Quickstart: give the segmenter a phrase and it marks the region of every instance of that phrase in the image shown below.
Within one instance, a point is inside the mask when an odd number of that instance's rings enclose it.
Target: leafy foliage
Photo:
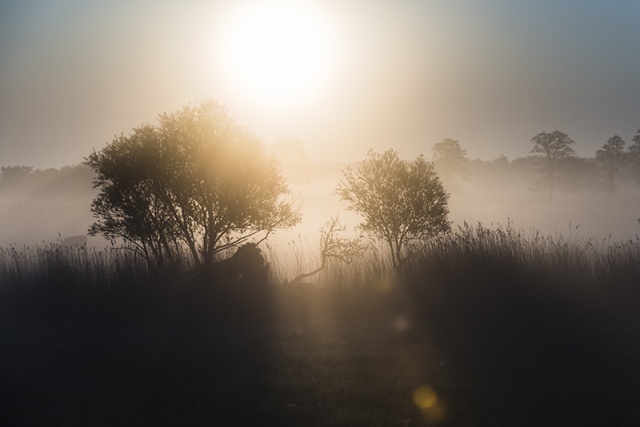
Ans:
[[[299,221],[299,217],[290,204],[280,199],[288,190],[275,161],[266,155],[262,146],[253,134],[236,123],[223,106],[213,101],[203,101],[194,106],[187,106],[176,112],[159,116],[159,126],[143,125],[135,129],[131,135],[118,137],[100,152],[94,152],[85,160],[97,174],[94,185],[102,190],[92,205],[92,212],[98,220],[90,227],[89,235],[103,234],[108,239],[122,239],[134,245],[137,250],[156,265],[176,262],[182,250],[188,250],[195,265],[212,263],[217,253],[246,241],[250,237],[262,233],[267,235],[275,229],[293,225]]]
[[[339,183],[337,194],[344,200],[350,203],[348,209],[360,213],[365,219],[360,225],[361,230],[384,240],[390,247],[393,265],[397,269],[403,262],[403,249],[412,242],[419,242],[450,229],[450,224],[447,219],[448,212],[448,195],[444,189],[431,163],[426,162],[422,156],[411,162],[401,160],[393,149],[381,154],[375,153],[371,149],[368,153],[369,158],[362,161],[354,169],[349,167],[343,172],[344,180]]]

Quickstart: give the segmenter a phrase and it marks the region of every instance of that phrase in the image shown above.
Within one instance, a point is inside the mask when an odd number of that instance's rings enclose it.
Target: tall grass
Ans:
[[[131,251],[115,249],[62,248],[58,245],[0,249],[0,317],[5,348],[9,349],[5,372],[26,372],[21,376],[5,375],[11,382],[6,406],[15,411],[15,419],[51,413],[59,417],[62,407],[73,421],[104,417],[105,402],[121,408],[122,419],[148,419],[148,413],[160,413],[164,421],[198,415],[227,424],[240,424],[237,414],[246,414],[252,425],[272,418],[282,425],[310,425],[334,412],[351,425],[369,425],[383,415],[381,424],[421,424],[413,414],[411,397],[418,386],[429,385],[445,405],[446,425],[471,425],[479,419],[495,425],[582,425],[595,414],[595,425],[637,425],[637,400],[640,375],[637,371],[640,280],[640,239],[614,243],[580,238],[575,228],[565,234],[543,235],[513,228],[464,225],[451,233],[430,241],[407,257],[402,270],[395,272],[385,247],[372,242],[365,254],[349,264],[331,261],[325,270],[303,282],[285,284],[285,279],[317,267],[318,256],[305,245],[295,246],[292,257],[282,259],[266,245],[266,256],[272,267],[273,288],[237,290],[242,286],[184,286],[186,275],[157,275]],[[77,415],[78,399],[89,409]],[[127,292],[144,285],[144,293]],[[29,321],[42,313],[43,322]],[[18,290],[16,299],[6,290]]]
[[[393,286],[398,283],[410,283],[415,286],[432,287],[445,282],[449,286],[463,287],[528,284],[544,284],[571,289],[591,290],[613,288],[636,292],[640,286],[640,238],[636,237],[622,243],[580,238],[575,227],[568,232],[545,236],[535,231],[526,233],[509,223],[506,227],[487,228],[481,224],[474,225],[464,224],[452,232],[426,242],[421,249],[408,256],[399,276],[395,274],[385,247],[371,242],[366,253],[349,264],[333,260],[322,272],[307,281],[317,287],[343,290],[370,289]],[[56,243],[48,245],[0,248],[0,289],[124,289],[135,286],[152,285],[160,280],[171,283],[179,281],[180,275],[158,277],[149,269],[145,260],[131,251],[113,247],[102,249],[79,247],[64,247]],[[267,245],[265,255],[271,266],[271,281],[280,284],[303,272],[313,270],[319,263],[318,256],[310,245],[300,240],[293,242],[290,256],[280,260],[275,250]]]
[[[148,284],[151,279],[151,273],[144,259],[135,253],[126,249],[110,247],[102,249],[79,247],[63,247],[55,242],[41,246],[24,246],[20,248],[14,245],[4,248],[0,247],[0,288],[28,290],[81,289],[101,290]]]
[[[440,276],[445,273],[454,274],[461,279],[484,279],[491,281],[493,273],[496,281],[506,274],[530,277],[542,282],[567,287],[589,288],[613,286],[640,286],[640,240],[637,235],[633,240],[612,243],[606,240],[585,239],[577,234],[577,228],[561,233],[545,236],[534,230],[528,234],[515,228],[510,223],[505,227],[487,228],[480,224],[473,226],[466,223],[455,231],[428,242],[424,249],[408,263],[407,269],[411,272],[421,271],[426,274]]]

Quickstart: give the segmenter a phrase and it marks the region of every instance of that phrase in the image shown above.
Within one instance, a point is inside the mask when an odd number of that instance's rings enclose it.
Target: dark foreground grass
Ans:
[[[191,425],[410,426],[414,425],[497,426],[640,425],[640,279],[637,241],[605,247],[559,238],[525,237],[511,230],[488,230],[479,227],[464,229],[424,250],[396,279],[376,254],[346,269],[334,268],[325,277],[326,284],[243,289],[231,286],[198,286],[170,276],[125,286],[88,286],[58,282],[53,288],[41,280],[30,281],[28,287],[5,286],[0,294],[0,425]]]
[[[572,324],[545,323],[530,325],[530,313],[509,314],[510,324],[497,325],[489,321],[420,319],[402,296],[368,295],[369,302],[347,312],[336,309],[332,296],[313,295],[320,300],[311,314],[303,309],[304,297],[266,298],[272,311],[257,313],[235,294],[225,301],[244,313],[204,312],[202,301],[184,297],[179,308],[160,297],[137,316],[124,310],[122,317],[111,315],[22,316],[3,317],[0,328],[2,342],[0,418],[1,425],[280,425],[325,426],[346,425],[381,426],[429,425],[635,425],[640,421],[637,329],[623,330],[618,323],[602,323],[590,313],[572,313]]]
[[[179,306],[159,296],[138,315],[123,310],[122,317],[104,313],[105,305],[100,306],[101,315],[74,312],[52,316],[11,315],[3,317],[0,329],[2,341],[0,421],[3,425],[385,425],[421,424],[423,417],[412,402],[412,392],[422,383],[420,378],[439,375],[431,348],[384,331],[363,331],[335,319],[312,319],[283,307],[280,313],[254,307],[237,293],[198,291],[197,299],[171,292],[171,296],[180,298]],[[235,308],[232,312],[215,303],[210,304],[217,312],[204,311],[203,299],[222,297]],[[280,302],[267,296],[264,300],[274,311]]]

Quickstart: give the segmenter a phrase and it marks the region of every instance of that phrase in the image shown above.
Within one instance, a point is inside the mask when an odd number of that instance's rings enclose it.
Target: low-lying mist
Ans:
[[[558,191],[551,197],[544,191],[536,191],[532,185],[539,173],[525,158],[509,162],[504,159],[493,161],[471,161],[466,179],[453,179],[444,184],[450,195],[449,203],[450,217],[454,227],[480,223],[486,227],[511,226],[526,233],[561,234],[577,239],[604,241],[611,243],[633,239],[640,233],[640,185],[632,180],[621,180],[611,196],[599,188]],[[91,202],[98,192],[92,188],[92,172],[84,165],[41,171],[23,167],[3,168],[0,183],[0,246],[42,245],[57,242],[69,236],[85,234],[93,221],[90,210]],[[291,195],[302,212],[302,223],[288,230],[278,230],[267,239],[268,248],[280,263],[289,264],[297,252],[315,252],[318,248],[319,229],[333,216],[338,216],[346,226],[345,237],[357,235],[358,215],[346,210],[346,203],[340,201],[334,191],[342,177],[342,171],[349,164],[341,163],[317,163],[305,161],[283,163],[283,172],[289,184]],[[88,239],[88,246],[104,247],[110,243],[97,235]]]
[[[569,235],[574,238],[604,240],[612,242],[634,239],[640,232],[638,220],[640,216],[640,184],[632,180],[620,180],[615,191],[610,195],[596,183],[590,186],[582,185],[562,187],[551,196],[544,190],[536,189],[535,184],[540,175],[531,159],[517,159],[509,163],[499,160],[491,162],[471,161],[468,180],[459,180],[449,184],[448,190],[451,194],[450,203],[450,218],[456,225],[465,222],[472,224],[480,222],[486,226],[511,223],[513,227],[534,233]]]

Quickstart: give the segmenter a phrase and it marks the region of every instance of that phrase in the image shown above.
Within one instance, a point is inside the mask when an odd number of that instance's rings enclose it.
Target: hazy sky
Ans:
[[[231,24],[236,25],[257,6],[248,1],[36,1],[0,0],[0,165],[29,165],[42,168],[78,163],[94,149],[100,149],[115,136],[144,122],[153,123],[157,115],[209,96],[227,105],[238,121],[256,131],[267,143],[280,136],[294,137],[306,143],[309,158],[321,160],[357,160],[363,158],[368,148],[383,150],[392,147],[408,158],[423,152],[430,157],[430,146],[448,136],[460,140],[472,158],[492,159],[503,153],[511,158],[527,155],[531,136],[541,131],[563,130],[575,140],[579,155],[590,156],[615,133],[629,141],[640,127],[640,1],[553,0],[505,0],[339,1],[295,2],[297,11],[307,8],[318,20],[319,36],[329,53],[323,60],[323,75],[306,95],[293,103],[275,103],[253,96],[236,73],[229,72]]]

